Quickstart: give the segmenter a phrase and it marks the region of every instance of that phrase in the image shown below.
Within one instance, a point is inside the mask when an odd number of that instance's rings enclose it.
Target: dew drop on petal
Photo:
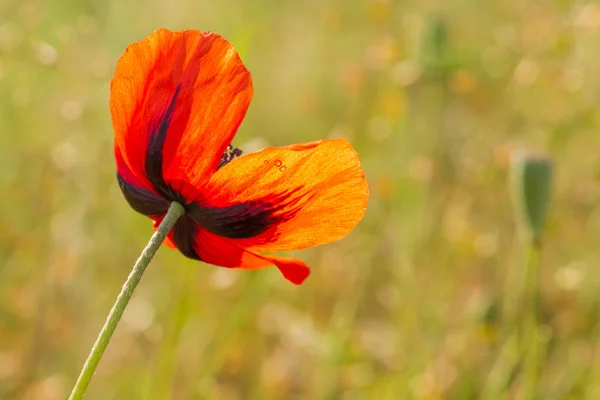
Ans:
[[[282,167],[278,169],[282,172],[283,172],[287,169],[285,168],[287,167],[283,166]]]
[[[268,160],[264,160],[264,162],[263,160],[264,164],[268,164]]]
[[[281,166],[282,164],[283,163],[279,160],[277,160],[274,162],[275,166]]]

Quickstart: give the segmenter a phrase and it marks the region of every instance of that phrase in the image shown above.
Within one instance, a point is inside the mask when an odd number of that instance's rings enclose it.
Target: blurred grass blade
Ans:
[[[482,399],[499,399],[503,398],[508,389],[514,380],[517,372],[520,355],[519,348],[519,342],[517,334],[513,332],[502,346],[495,362],[492,366],[488,376],[482,389]]]
[[[270,287],[265,275],[260,273],[253,273],[247,278],[245,286],[235,305],[223,319],[213,339],[204,351],[202,358],[202,366],[196,379],[198,380],[197,391],[194,398],[209,398],[214,389],[217,375],[224,362],[228,347],[225,345],[232,340],[237,335],[244,332],[244,327],[258,311],[261,305],[269,292]]]

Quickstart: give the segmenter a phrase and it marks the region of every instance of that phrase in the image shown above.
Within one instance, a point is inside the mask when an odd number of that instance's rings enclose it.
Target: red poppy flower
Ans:
[[[241,156],[241,151],[232,147],[231,142],[248,108],[253,92],[251,77],[232,45],[219,35],[195,31],[173,32],[161,29],[140,42],[130,45],[119,60],[111,84],[110,108],[115,132],[115,152],[119,185],[132,208],[160,223],[172,201],[181,203],[186,211],[169,233],[166,244],[177,249],[187,257],[219,266],[231,268],[258,269],[275,265],[289,281],[299,284],[309,275],[309,267],[301,261],[262,253],[302,249],[338,240],[351,231],[365,213],[368,196],[368,187],[356,153],[346,140],[326,140],[283,147],[269,147],[252,154]]]

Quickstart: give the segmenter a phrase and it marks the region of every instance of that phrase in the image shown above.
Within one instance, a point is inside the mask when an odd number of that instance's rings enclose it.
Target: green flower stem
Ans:
[[[163,220],[160,224],[136,262],[107,318],[105,323],[85,363],[78,379],[68,400],[78,400],[83,398],[90,381],[95,372],[97,366],[109,342],[134,291],[142,277],[145,270],[151,260],[169,232],[176,222],[185,212],[183,206],[176,202],[172,202]]]
[[[525,292],[526,290],[526,309],[529,313],[525,316],[524,325],[523,339],[524,375],[524,399],[534,399],[538,398],[538,384],[540,363],[542,355],[542,350],[538,331],[540,307],[539,300],[539,285],[540,253],[541,249],[539,240],[532,238],[529,249]]]

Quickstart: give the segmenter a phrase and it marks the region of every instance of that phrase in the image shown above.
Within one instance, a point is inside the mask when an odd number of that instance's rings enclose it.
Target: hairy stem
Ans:
[[[167,235],[176,222],[185,212],[183,206],[176,202],[172,202],[164,218],[137,260],[131,272],[123,286],[91,351],[68,400],[75,400],[82,399],[109,342],[134,291],[141,279],[146,268]]]

